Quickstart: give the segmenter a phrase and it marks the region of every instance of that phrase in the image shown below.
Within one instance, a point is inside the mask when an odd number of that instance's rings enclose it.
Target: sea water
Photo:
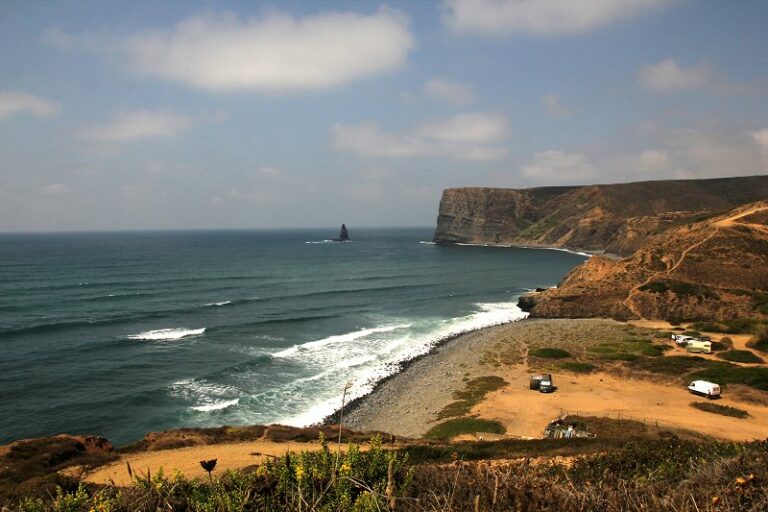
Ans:
[[[425,352],[452,334],[524,318],[515,301],[529,288],[555,285],[567,271],[584,260],[584,256],[560,251],[431,244],[431,229],[355,229],[350,225],[351,242],[330,242],[333,230],[177,232],[0,235],[0,442],[64,432],[101,434],[120,445],[140,438],[147,432],[177,427],[277,423],[304,425],[317,422],[339,407],[344,387],[349,383],[348,400],[369,393],[377,381],[397,370],[398,364]]]

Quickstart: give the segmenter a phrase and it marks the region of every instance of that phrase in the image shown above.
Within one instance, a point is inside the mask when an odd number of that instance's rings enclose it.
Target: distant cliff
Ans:
[[[442,196],[434,239],[438,243],[472,243],[550,246],[599,253],[607,252],[624,256],[631,254],[665,231],[724,213],[746,203],[768,198],[768,176],[694,180],[651,181],[623,184],[521,189],[469,188],[446,189]]]

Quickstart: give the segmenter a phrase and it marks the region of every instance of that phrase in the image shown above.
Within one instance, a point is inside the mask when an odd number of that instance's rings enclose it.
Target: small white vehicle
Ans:
[[[710,399],[719,398],[721,394],[720,385],[707,381],[701,380],[697,380],[690,383],[688,389],[691,393],[706,397]]]
[[[696,340],[696,338],[687,335],[677,334],[671,334],[671,338],[678,346],[682,347],[686,347],[688,343]]]
[[[712,353],[712,344],[710,341],[696,340],[688,341],[685,347],[688,352],[695,353],[705,353],[707,354]]]

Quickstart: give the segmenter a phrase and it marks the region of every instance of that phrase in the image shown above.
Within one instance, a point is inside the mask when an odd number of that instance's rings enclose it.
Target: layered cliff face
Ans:
[[[615,261],[600,256],[592,258],[566,276],[560,286],[529,298],[527,303],[533,317],[611,317],[621,319],[641,318],[674,320],[719,319],[768,315],[768,201],[761,201],[740,207],[728,213],[688,225],[676,227],[654,237],[652,241],[627,258]]]
[[[471,243],[562,247],[575,250],[628,256],[668,230],[720,214],[743,204],[768,197],[768,176],[704,180],[683,180],[575,187],[547,187],[527,189],[467,188],[446,189],[442,196],[434,241],[440,243]]]

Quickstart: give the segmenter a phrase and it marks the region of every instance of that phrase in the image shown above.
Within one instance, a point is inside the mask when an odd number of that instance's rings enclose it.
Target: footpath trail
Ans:
[[[634,296],[638,294],[641,288],[660,276],[665,275],[667,276],[679,268],[690,252],[704,244],[714,237],[722,229],[727,229],[742,226],[768,234],[768,227],[760,224],[741,222],[738,220],[756,213],[768,210],[768,206],[760,206],[749,209],[738,214],[718,221],[711,224],[714,228],[706,237],[687,247],[680,253],[680,257],[666,269],[662,271],[652,272],[650,276],[642,282],[631,289],[623,302],[626,307],[640,319],[644,318],[633,302]]]

